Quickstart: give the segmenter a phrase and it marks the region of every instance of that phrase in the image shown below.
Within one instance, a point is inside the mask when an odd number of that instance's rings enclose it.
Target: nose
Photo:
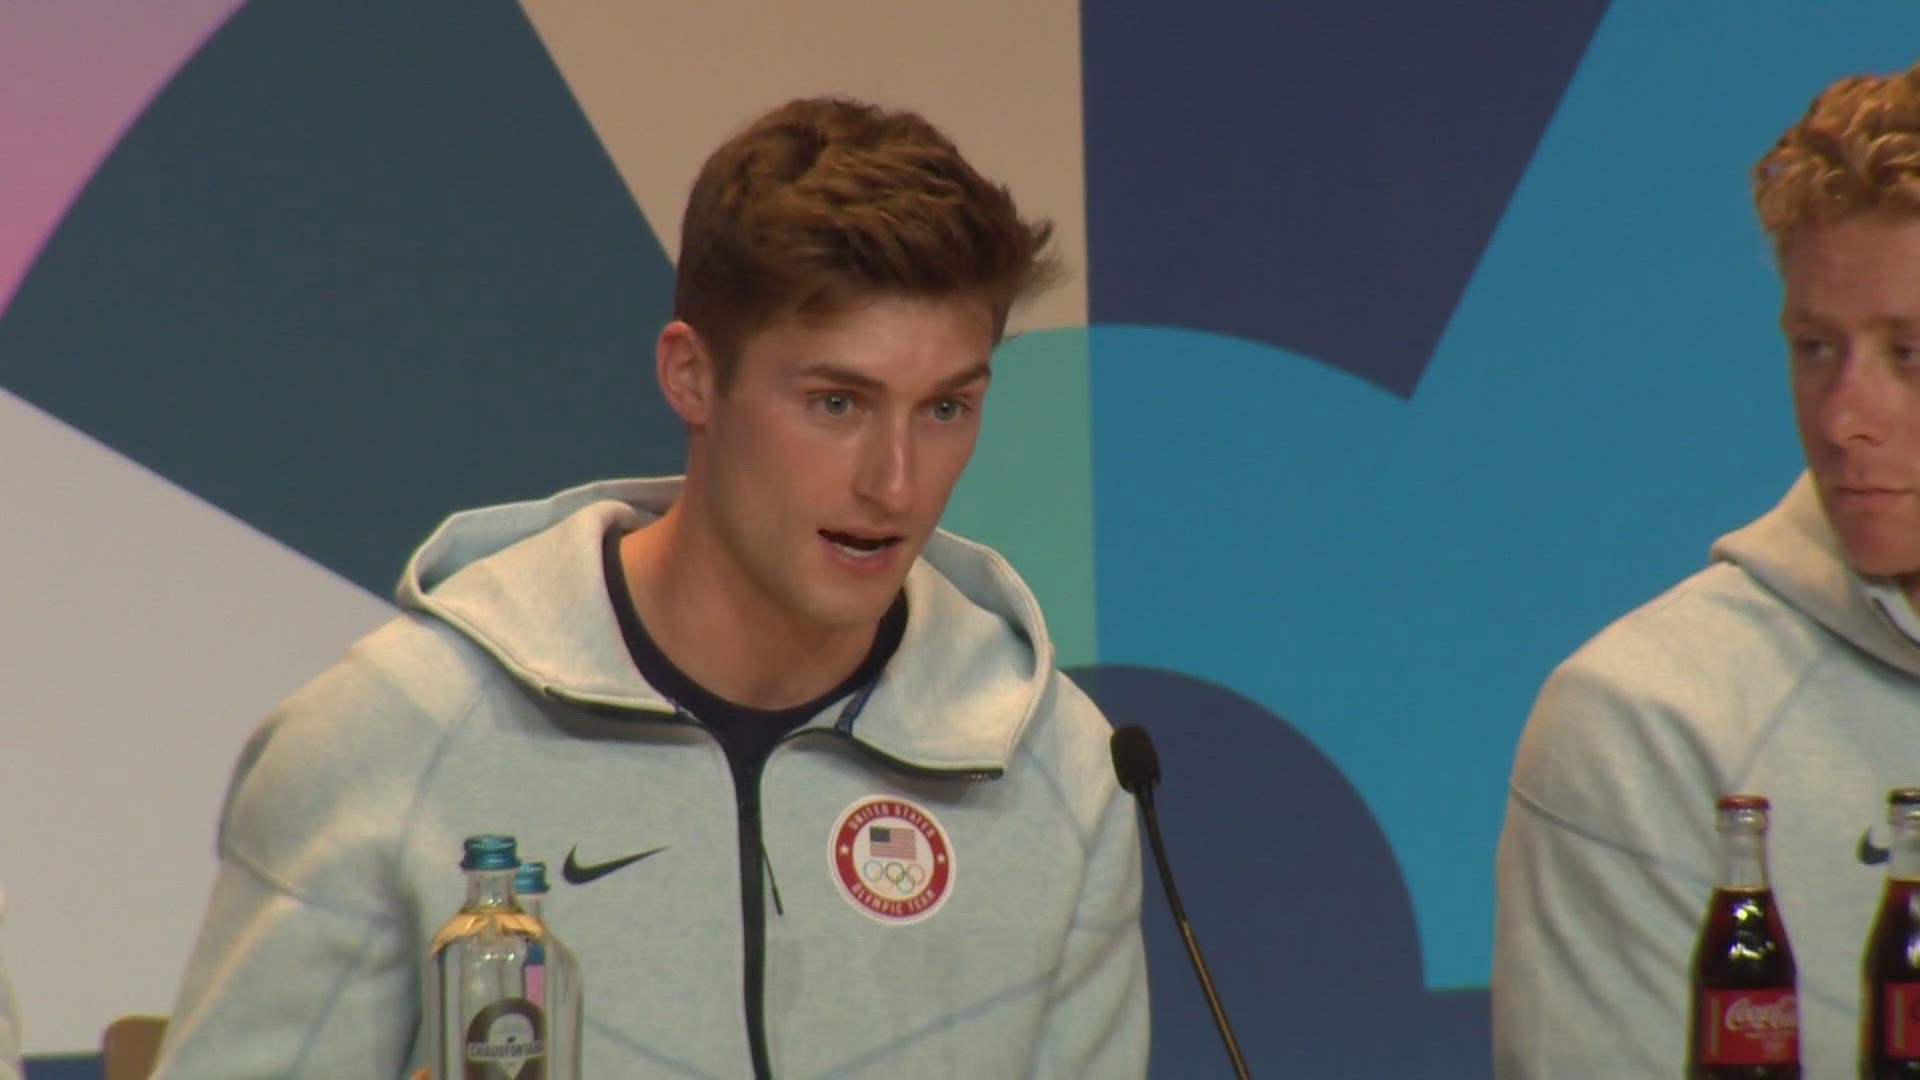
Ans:
[[[1835,367],[1820,389],[1816,409],[1816,425],[1821,437],[1834,446],[1877,444],[1887,436],[1888,410],[1893,400],[1893,387],[1886,385],[1890,376],[1883,361],[1867,349],[1853,349],[1842,363]]]
[[[908,417],[893,422],[873,425],[863,443],[855,480],[856,494],[889,515],[902,515],[911,508],[914,491],[914,466],[916,455],[913,429]]]

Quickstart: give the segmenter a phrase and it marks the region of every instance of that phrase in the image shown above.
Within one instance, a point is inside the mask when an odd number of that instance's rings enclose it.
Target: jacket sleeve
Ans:
[[[1530,717],[1516,758],[1496,864],[1497,891],[1492,994],[1494,1073],[1497,1080],[1576,1080],[1580,1078],[1675,1075],[1683,1068],[1688,1010],[1688,973],[1696,926],[1711,887],[1711,848],[1699,806],[1710,807],[1715,785],[1673,705],[1622,688],[1609,664],[1595,665],[1577,656],[1548,680]]]
[[[413,963],[414,940],[393,923],[356,912],[329,910],[295,894],[242,859],[227,854],[217,878],[206,921],[195,948],[168,1030],[154,1080],[342,1076],[398,1077],[404,1074],[418,1019],[418,982]]]
[[[1067,775],[1078,776],[1088,809],[1089,852],[1078,905],[1053,979],[1049,1016],[1034,1057],[1033,1076],[1050,1080],[1146,1077],[1150,1036],[1147,975],[1140,919],[1142,866],[1134,802],[1115,782],[1106,742],[1111,731],[1090,701],[1062,677],[1065,697],[1091,714],[1093,734],[1067,749]]]
[[[231,780],[219,828],[220,865],[206,916],[172,1014],[154,1080],[357,1076],[375,1078],[404,1076],[415,1052],[424,943],[413,906],[398,883],[396,852],[434,744],[376,669],[350,658],[292,697],[249,741]]]

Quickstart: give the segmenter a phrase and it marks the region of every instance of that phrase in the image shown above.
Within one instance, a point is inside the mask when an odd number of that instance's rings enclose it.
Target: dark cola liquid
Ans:
[[[1879,913],[1869,936],[1863,966],[1866,986],[1862,1009],[1863,1032],[1862,1075],[1868,1079],[1920,1077],[1920,882],[1888,881]]]
[[[1771,891],[1715,890],[1693,958],[1687,1077],[1691,1080],[1798,1080],[1802,1075],[1799,1059],[1795,961]]]

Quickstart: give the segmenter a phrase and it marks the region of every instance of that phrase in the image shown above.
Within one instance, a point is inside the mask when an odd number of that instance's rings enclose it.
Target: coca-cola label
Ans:
[[[1886,1013],[1884,1054],[1895,1059],[1920,1059],[1920,982],[1889,982],[1881,985],[1882,1003]]]
[[[1701,1065],[1760,1065],[1798,1063],[1798,1019],[1796,994],[1793,988],[1767,989],[1701,990]]]

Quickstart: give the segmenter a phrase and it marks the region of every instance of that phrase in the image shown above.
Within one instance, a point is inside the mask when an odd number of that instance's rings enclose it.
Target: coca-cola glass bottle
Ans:
[[[1888,816],[1892,831],[1887,878],[1880,907],[1867,940],[1863,965],[1864,987],[1862,1014],[1862,1075],[1868,1079],[1920,1077],[1920,789],[1906,788],[1890,792]]]
[[[1769,802],[1756,795],[1730,795],[1717,800],[1718,867],[1716,887],[1708,904],[1692,962],[1692,984],[1687,1077],[1694,1080],[1794,1080],[1800,1077],[1796,969],[1788,937],[1769,884],[1766,855]]]

